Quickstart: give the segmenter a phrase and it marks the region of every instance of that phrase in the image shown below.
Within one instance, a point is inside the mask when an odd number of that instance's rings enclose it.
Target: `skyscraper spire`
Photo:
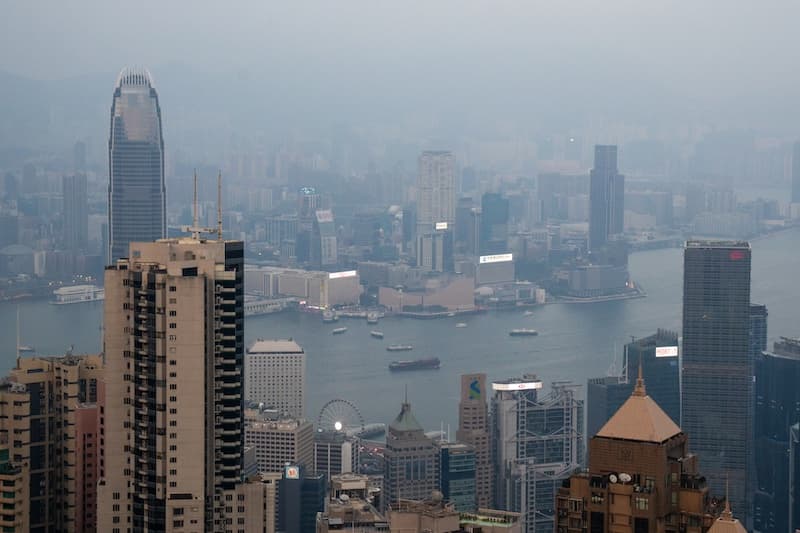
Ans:
[[[633,393],[634,396],[646,396],[646,390],[644,381],[643,377],[642,366],[642,359],[640,353],[638,368],[638,375],[636,384]]]

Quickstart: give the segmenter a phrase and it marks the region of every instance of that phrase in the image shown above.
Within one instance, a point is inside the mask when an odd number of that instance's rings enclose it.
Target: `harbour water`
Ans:
[[[459,373],[484,371],[492,380],[534,372],[546,382],[570,380],[585,386],[586,378],[604,375],[631,336],[646,336],[661,328],[681,331],[682,249],[669,249],[635,253],[630,259],[631,274],[647,290],[647,298],[590,304],[555,304],[534,308],[530,317],[517,310],[431,320],[383,318],[378,326],[367,324],[365,319],[342,319],[336,324],[324,324],[319,316],[302,314],[275,314],[247,318],[245,336],[248,344],[258,338],[294,338],[308,353],[307,388],[307,416],[315,421],[320,408],[330,399],[341,398],[354,402],[368,422],[389,422],[399,410],[406,388],[416,416],[429,431],[448,425],[456,431]],[[800,227],[753,241],[752,301],[768,305],[770,342],[779,336],[800,336],[800,319],[796,310],[800,296],[797,274],[800,269]],[[68,306],[53,306],[44,301],[21,301],[20,307],[22,343],[35,347],[38,354],[62,354],[74,344],[74,353],[99,352],[101,345],[102,301]],[[14,363],[16,303],[0,303],[0,372],[5,373]],[[387,367],[392,360],[437,357],[442,361],[440,370],[392,373]],[[534,337],[510,337],[507,332],[516,328],[533,328],[540,333]],[[387,352],[385,346],[392,344],[414,344],[412,352]],[[330,335],[334,327],[348,327],[344,335]],[[372,338],[369,331],[378,329],[385,334],[383,339]],[[467,327],[454,327],[462,321]]]

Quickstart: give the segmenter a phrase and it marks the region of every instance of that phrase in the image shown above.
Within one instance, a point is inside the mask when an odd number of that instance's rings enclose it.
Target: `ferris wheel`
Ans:
[[[348,431],[358,432],[363,431],[365,425],[364,420],[360,412],[354,404],[347,400],[341,399],[334,399],[327,402],[322,408],[319,414],[317,422],[317,429],[324,431]]]

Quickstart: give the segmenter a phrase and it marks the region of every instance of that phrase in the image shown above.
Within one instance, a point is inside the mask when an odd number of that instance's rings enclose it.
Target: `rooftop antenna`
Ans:
[[[223,237],[222,216],[222,198],[221,175],[221,170],[218,173],[217,194],[218,192],[217,205],[217,213],[218,217],[217,224],[217,238],[221,241]]]

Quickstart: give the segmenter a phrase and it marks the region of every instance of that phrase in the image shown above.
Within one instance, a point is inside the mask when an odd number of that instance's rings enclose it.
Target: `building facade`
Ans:
[[[438,490],[439,476],[439,452],[434,442],[426,436],[422,427],[411,412],[411,405],[407,402],[403,402],[399,415],[389,424],[384,457],[384,483],[381,499],[381,508],[384,512],[402,499],[426,499],[434,490]]]
[[[455,158],[451,151],[426,151],[419,156],[418,165],[416,214],[416,236],[420,236],[438,229],[452,229],[455,222],[456,188],[455,171]]]
[[[486,379],[486,373],[461,375],[461,394],[459,404],[459,419],[456,440],[470,445],[473,449],[475,454],[475,481],[476,507],[486,509],[491,508],[493,501],[493,482],[494,478],[491,445],[491,434],[488,415]]]
[[[63,244],[65,249],[73,252],[88,251],[88,207],[87,180],[85,174],[77,174],[63,177],[62,182],[63,208]]]
[[[104,444],[100,445],[104,467],[98,487],[98,530],[114,533],[139,530],[243,532],[246,519],[232,502],[251,488],[242,484],[244,459],[243,394],[244,347],[243,280],[243,245],[241,241],[204,240],[195,233],[193,237],[130,244],[129,259],[121,259],[105,271],[104,340],[106,364]]]
[[[588,531],[592,533],[704,533],[711,527],[715,513],[705,480],[698,471],[698,458],[689,452],[687,436],[673,420],[648,396],[640,373],[636,386],[629,398],[591,440],[588,470],[569,476],[558,492],[556,525],[558,533],[574,531]]]
[[[494,392],[492,402],[493,446],[495,485],[495,506],[499,509],[521,513],[523,529],[526,533],[548,533],[553,531],[555,516],[555,499],[557,490],[581,463],[583,458],[583,400],[579,398],[576,387],[565,383],[554,383],[549,394],[538,397],[543,383],[533,375],[526,375],[521,378],[495,382],[491,385]]]
[[[314,470],[314,434],[313,425],[306,420],[288,419],[268,420],[256,415],[251,418],[248,414],[246,418],[245,431],[245,447],[254,447],[259,473],[278,473],[283,471],[284,466],[288,463],[301,465],[310,471]]]
[[[481,199],[480,237],[479,242],[480,255],[502,254],[508,252],[509,200],[498,193],[484,193]]]
[[[108,202],[108,217],[109,247],[107,263],[112,263],[127,254],[129,244],[136,241],[149,242],[166,236],[166,198],[164,168],[164,145],[162,131],[161,112],[157,93],[148,71],[125,68],[119,75],[112,100],[108,153],[109,175]]]
[[[742,515],[744,524],[748,524],[751,512],[752,450],[754,391],[754,363],[750,346],[750,329],[751,321],[750,293],[751,251],[748,242],[714,241],[687,241],[684,253],[682,388],[682,427],[692,438],[690,450],[703,459],[703,470],[713,494],[724,494],[727,480],[730,488],[729,496],[732,506]]]
[[[800,515],[790,512],[790,502],[794,487],[791,483],[791,448],[797,445],[792,443],[792,430],[800,421],[800,366],[800,339],[783,338],[775,343],[772,351],[762,351],[756,359],[755,428],[755,477],[753,519],[754,530],[764,533],[780,533],[797,529],[800,525]],[[795,518],[794,524],[789,519],[793,514]]]
[[[624,177],[618,172],[617,163],[617,145],[595,145],[594,166],[590,173],[589,220],[589,250],[593,252],[599,252],[608,241],[610,236],[622,234],[624,230]]]
[[[264,405],[263,407],[277,410],[279,414],[294,418],[304,418],[306,356],[304,350],[294,340],[257,340],[247,352],[245,360],[245,401]]]
[[[459,443],[438,442],[440,471],[439,476],[439,489],[443,495],[445,501],[452,503],[456,510],[465,512],[477,510],[476,503],[476,456],[475,451],[470,445]]]

